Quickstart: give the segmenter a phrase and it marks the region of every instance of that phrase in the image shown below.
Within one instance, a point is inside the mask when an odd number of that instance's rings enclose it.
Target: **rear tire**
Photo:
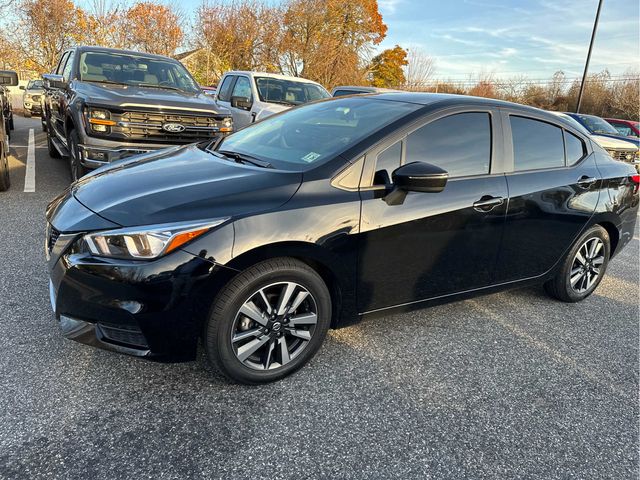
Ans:
[[[259,384],[279,380],[300,368],[312,358],[321,346],[331,322],[331,298],[328,288],[318,273],[306,264],[293,258],[283,257],[260,262],[235,277],[220,291],[212,305],[204,333],[204,344],[209,362],[220,372],[233,381],[246,384]]]
[[[4,147],[0,144],[0,192],[7,191],[10,187],[10,176],[8,162],[8,152],[4,152]]]
[[[566,256],[560,269],[554,278],[544,284],[546,292],[551,296],[561,301],[571,303],[581,301],[593,293],[601,281],[606,271],[610,256],[610,238],[608,232],[599,225],[594,225],[585,232],[575,243]]]
[[[31,114],[28,110],[25,110],[24,113],[24,117],[27,118],[31,118],[32,115]]]

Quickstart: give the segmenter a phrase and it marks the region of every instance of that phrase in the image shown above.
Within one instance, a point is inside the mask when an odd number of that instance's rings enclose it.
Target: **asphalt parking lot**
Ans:
[[[298,373],[275,384],[253,388],[229,384],[208,369],[202,356],[197,362],[162,364],[105,352],[62,339],[50,308],[43,248],[44,209],[48,201],[68,185],[69,174],[66,160],[50,159],[39,120],[17,117],[10,158],[12,188],[0,196],[0,332],[0,478],[157,479],[215,478],[234,479],[532,478],[621,479],[638,477],[638,380],[639,374],[638,237],[610,264],[607,276],[593,297],[572,306],[551,300],[538,288],[503,293],[406,314],[377,319],[331,333],[316,359]],[[29,130],[34,129],[35,192],[24,192]]]

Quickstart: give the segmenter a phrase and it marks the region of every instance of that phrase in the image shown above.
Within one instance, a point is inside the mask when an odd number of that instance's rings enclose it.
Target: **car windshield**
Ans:
[[[41,80],[32,80],[28,82],[27,89],[42,89],[43,87],[43,81]]]
[[[598,117],[589,115],[579,115],[579,118],[591,133],[602,134],[608,134],[619,135],[618,131],[614,127],[604,120]]]
[[[268,77],[256,77],[255,81],[260,100],[264,102],[288,105],[298,105],[330,97],[330,94],[322,87],[314,83],[290,80]]]
[[[422,105],[354,97],[344,97],[339,99],[311,104],[296,108],[268,118],[227,137],[216,147],[220,153],[229,152],[252,157],[272,164],[277,168],[296,171],[305,170],[319,165],[331,159],[370,135],[400,118],[420,108]]]
[[[125,85],[174,90],[178,90],[190,93],[196,93],[200,91],[196,83],[184,67],[179,63],[175,61],[121,53],[99,52],[83,52],[80,58],[79,67],[80,80],[92,82],[113,83]]]

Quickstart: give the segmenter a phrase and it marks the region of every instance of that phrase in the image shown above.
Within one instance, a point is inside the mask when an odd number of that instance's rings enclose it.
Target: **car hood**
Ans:
[[[273,104],[269,103],[266,107],[259,111],[256,117],[256,121],[270,116],[292,108],[292,106],[277,104]]]
[[[625,148],[630,148],[630,146],[634,146],[639,147],[640,145],[640,140],[627,137],[610,134],[594,134],[595,136],[602,137],[609,139],[617,140],[628,144]]]
[[[72,191],[74,197],[83,205],[105,219],[123,226],[134,226],[207,219],[245,215],[277,208],[288,201],[298,189],[302,180],[301,172],[290,172],[241,164],[219,158],[193,145],[171,148],[129,158],[101,168],[84,177],[73,186]]]
[[[591,135],[592,139],[602,147],[606,149],[607,148],[624,149],[633,149],[637,150],[638,146],[631,142],[630,141],[602,135]]]
[[[119,108],[124,109],[128,108],[153,107],[153,110],[158,110],[160,105],[162,111],[178,110],[205,113],[230,115],[229,110],[214,103],[211,97],[200,91],[196,93],[191,93],[160,88],[102,84],[87,82],[76,82],[75,89],[89,99],[87,103],[94,106],[103,106],[107,108]]]

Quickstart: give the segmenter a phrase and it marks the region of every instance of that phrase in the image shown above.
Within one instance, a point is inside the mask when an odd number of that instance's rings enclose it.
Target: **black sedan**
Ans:
[[[632,239],[639,205],[638,176],[632,166],[617,162],[564,119],[533,108],[487,99],[433,94],[388,93],[335,99],[302,106],[261,121],[214,144],[177,147],[117,162],[80,179],[48,206],[46,247],[50,273],[50,302],[65,336],[88,344],[135,355],[193,358],[200,338],[212,364],[236,382],[257,383],[279,379],[304,365],[318,351],[328,329],[348,325],[367,316],[405,310],[499,290],[543,283],[551,296],[568,303],[585,299],[599,286],[610,259]]]

